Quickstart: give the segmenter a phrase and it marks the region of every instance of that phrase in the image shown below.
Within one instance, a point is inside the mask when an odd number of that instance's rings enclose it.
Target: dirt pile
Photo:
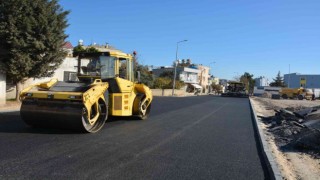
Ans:
[[[275,137],[276,143],[279,147],[285,151],[295,151],[304,152],[312,155],[316,158],[320,158],[320,107],[319,106],[309,108],[311,107],[288,108],[274,109],[275,113],[275,116],[267,117],[262,117],[263,122],[268,125],[268,131],[272,133]]]

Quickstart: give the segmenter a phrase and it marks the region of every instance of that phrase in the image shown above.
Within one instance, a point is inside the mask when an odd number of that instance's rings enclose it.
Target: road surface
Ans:
[[[212,96],[196,96],[194,97],[155,97],[149,119],[144,121],[121,118],[108,122],[102,130],[95,134],[80,134],[63,130],[41,129],[34,129],[27,126],[21,120],[18,112],[0,113],[0,179],[106,179],[256,179],[264,179],[269,178],[264,164],[260,155],[255,136],[248,98],[224,98]]]

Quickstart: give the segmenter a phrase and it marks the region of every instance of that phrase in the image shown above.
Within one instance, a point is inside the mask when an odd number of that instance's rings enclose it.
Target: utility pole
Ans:
[[[176,69],[178,61],[178,47],[179,43],[184,42],[188,41],[187,40],[184,40],[177,42],[176,51],[176,58],[174,63],[175,65],[174,70],[173,85],[172,92],[172,96],[174,96],[175,85],[176,77]]]

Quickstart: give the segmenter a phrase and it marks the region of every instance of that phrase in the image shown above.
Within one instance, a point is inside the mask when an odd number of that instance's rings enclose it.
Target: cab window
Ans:
[[[133,75],[132,77],[133,71],[132,66],[133,66],[131,61],[129,59],[121,58],[119,60],[119,77],[130,81],[133,81]]]

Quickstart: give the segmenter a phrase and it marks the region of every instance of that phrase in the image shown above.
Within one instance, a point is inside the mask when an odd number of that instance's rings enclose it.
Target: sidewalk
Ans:
[[[7,111],[19,111],[20,109],[21,103],[16,101],[6,101],[6,104],[4,105],[0,105],[0,112]]]

